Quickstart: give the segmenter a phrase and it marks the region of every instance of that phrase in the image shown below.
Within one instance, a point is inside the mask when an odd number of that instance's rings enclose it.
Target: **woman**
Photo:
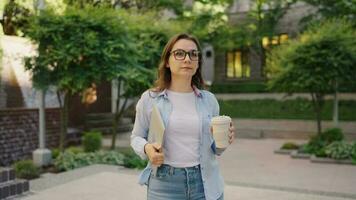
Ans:
[[[202,62],[201,49],[197,39],[187,34],[178,34],[170,39],[163,51],[158,71],[158,78],[154,88],[143,93],[136,107],[136,117],[131,138],[131,145],[137,154],[144,159],[148,158],[150,162],[140,175],[140,184],[148,184],[147,196],[148,200],[212,200],[223,199],[223,181],[215,155],[221,155],[223,149],[217,149],[211,133],[210,122],[212,117],[219,115],[219,106],[215,96],[211,93],[202,89],[204,85],[201,73]],[[160,112],[165,126],[165,132],[162,147],[153,141],[148,141],[148,129],[153,105],[156,105]],[[234,141],[234,126],[230,124],[229,144]],[[154,166],[158,166],[157,170],[152,170]]]

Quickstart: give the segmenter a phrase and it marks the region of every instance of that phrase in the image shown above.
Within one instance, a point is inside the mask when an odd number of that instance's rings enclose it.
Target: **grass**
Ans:
[[[219,101],[220,106],[221,114],[230,116],[234,118],[245,118],[268,119],[291,119],[314,120],[315,118],[315,114],[312,106],[311,101],[304,99],[288,100],[284,101],[279,101],[271,99],[266,99],[262,100],[233,100]],[[348,101],[339,101],[339,120],[344,121],[356,121],[356,101]],[[332,120],[333,106],[332,100],[327,100],[322,111],[322,120]]]
[[[216,94],[219,93],[262,93],[274,93],[279,91],[275,91],[267,89],[267,82],[259,81],[245,81],[243,82],[231,82],[215,83],[210,87],[210,91]],[[356,85],[340,85],[339,93],[340,92],[356,92]],[[308,91],[304,91],[303,93],[308,93]]]

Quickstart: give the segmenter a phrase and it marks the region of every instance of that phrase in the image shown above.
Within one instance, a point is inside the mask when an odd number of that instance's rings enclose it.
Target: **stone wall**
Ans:
[[[38,132],[39,134],[38,123],[39,119],[38,113],[38,109],[5,109],[0,111],[0,166],[9,166],[12,162],[25,159],[30,159],[34,150],[38,148]],[[60,123],[60,110],[57,108],[50,108],[46,110],[46,147],[48,148],[57,147],[59,143]]]

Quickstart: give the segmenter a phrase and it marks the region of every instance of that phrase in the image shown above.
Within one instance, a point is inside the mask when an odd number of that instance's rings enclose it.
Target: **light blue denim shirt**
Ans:
[[[224,182],[220,172],[218,163],[216,159],[216,155],[220,155],[225,149],[216,149],[214,140],[210,131],[210,122],[212,117],[219,115],[219,105],[214,95],[207,91],[198,89],[194,87],[194,91],[196,98],[196,106],[199,117],[200,129],[200,143],[199,150],[202,178],[204,186],[205,196],[207,200],[216,200],[222,195],[224,187]],[[172,105],[168,98],[166,89],[159,93],[152,92],[147,90],[147,91],[143,93],[136,106],[136,116],[131,138],[131,145],[135,152],[143,159],[147,159],[144,149],[145,144],[155,142],[152,138],[149,138],[148,133],[150,117],[152,110],[152,106],[155,102],[159,110],[166,128],[169,122],[169,117],[172,111]],[[147,166],[140,175],[139,182],[142,185],[147,183],[152,170],[151,164],[149,162]]]

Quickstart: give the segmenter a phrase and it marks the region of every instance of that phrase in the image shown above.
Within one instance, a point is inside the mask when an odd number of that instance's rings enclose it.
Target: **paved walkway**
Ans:
[[[224,152],[223,156],[218,157],[223,175],[225,179],[225,200],[254,200],[258,199],[271,200],[347,200],[356,199],[356,166],[349,165],[327,164],[320,164],[312,163],[307,160],[293,159],[286,155],[273,154],[273,150],[278,148],[287,140],[269,139],[239,139]],[[60,200],[64,199],[73,200],[89,200],[146,199],[146,187],[137,185],[137,177],[140,171],[127,169],[118,166],[96,165],[87,167],[56,175],[46,175],[42,178],[30,182],[32,193],[20,199],[26,200]],[[295,141],[299,143],[305,142],[301,140]]]

